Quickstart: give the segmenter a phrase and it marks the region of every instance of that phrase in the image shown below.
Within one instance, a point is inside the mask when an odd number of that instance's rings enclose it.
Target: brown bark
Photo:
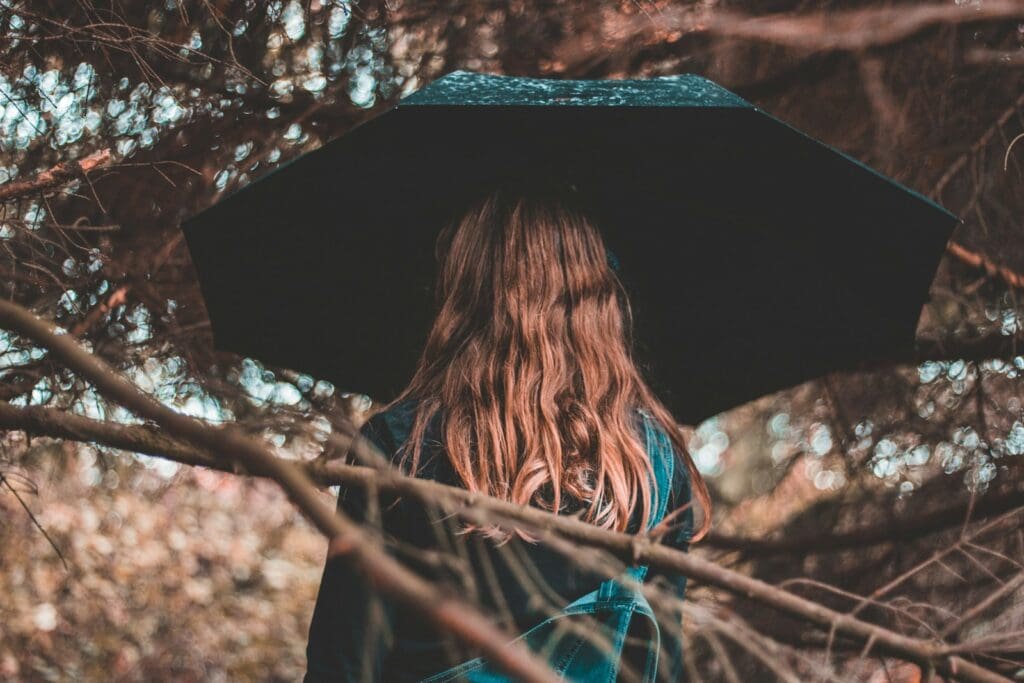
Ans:
[[[87,156],[82,159],[63,162],[30,178],[18,181],[11,181],[0,185],[0,202],[8,201],[52,189],[76,179],[82,178],[90,171],[107,163],[111,157],[110,149],[104,149]]]
[[[440,593],[435,587],[396,561],[357,524],[338,511],[333,510],[322,502],[308,474],[294,463],[274,457],[267,446],[231,428],[217,429],[191,417],[172,411],[112,371],[103,361],[84,350],[67,334],[56,334],[52,325],[19,306],[7,301],[0,301],[0,325],[48,349],[51,355],[94,385],[107,398],[154,422],[172,435],[227,462],[234,462],[272,478],[307,518],[338,547],[345,548],[344,555],[366,578],[375,589],[416,611],[469,646],[480,649],[503,670],[526,681],[556,681],[550,669],[520,643],[509,643],[510,636],[496,628],[482,613],[455,595]]]
[[[603,549],[621,560],[678,572],[742,597],[750,599],[833,632],[871,645],[878,650],[925,666],[934,665],[936,670],[964,681],[1007,681],[1001,676],[954,655],[946,654],[942,645],[910,637],[836,611],[802,597],[696,556],[657,544],[649,538],[604,530],[570,517],[555,515],[534,507],[522,506],[426,480],[406,476],[394,470],[381,470],[332,462],[310,461],[302,466],[310,479],[321,484],[372,485],[378,490],[425,500],[477,524],[518,524],[543,537],[547,534],[585,546]],[[0,402],[0,426],[41,435],[102,443],[109,446],[167,458],[187,464],[206,466],[225,471],[233,471],[228,464],[150,427],[101,423],[83,417],[40,407],[17,408]],[[257,476],[272,476],[264,461],[249,471]]]

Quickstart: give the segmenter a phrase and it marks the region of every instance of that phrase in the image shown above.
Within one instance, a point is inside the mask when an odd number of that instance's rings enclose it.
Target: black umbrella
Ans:
[[[639,80],[551,80],[456,72],[442,77],[339,138],[267,175],[185,222],[184,229],[208,309],[217,347],[331,380],[344,389],[388,400],[409,380],[433,315],[434,240],[440,226],[472,197],[499,181],[543,172],[569,179],[591,205],[634,304],[638,358],[651,382],[681,421],[691,424],[762,395],[865,362],[909,359],[916,324],[940,257],[958,219],[936,203],[798,131],[707,79],[692,74]]]

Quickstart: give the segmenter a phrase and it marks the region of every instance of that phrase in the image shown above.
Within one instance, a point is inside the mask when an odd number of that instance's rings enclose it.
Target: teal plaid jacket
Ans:
[[[637,583],[652,580],[647,566],[633,566],[617,579],[607,579],[572,567],[559,555],[543,546],[524,543],[518,549],[550,592],[564,597],[563,606],[555,611],[532,608],[533,597],[518,579],[522,571],[502,571],[504,561],[491,542],[476,539],[463,550],[480,584],[497,583],[492,593],[482,589],[476,599],[484,606],[512,611],[510,629],[520,632],[519,639],[545,659],[567,682],[604,683],[616,680],[624,662],[645,683],[661,680],[679,681],[682,676],[682,645],[678,628],[664,634]],[[373,597],[361,578],[338,558],[327,561],[310,628],[305,683],[332,681],[445,682],[497,683],[509,680],[486,660],[460,650],[460,646],[384,600]],[[669,439],[647,412],[636,412],[654,470],[657,498],[649,528],[658,524],[669,511],[690,501],[690,480]],[[425,511],[398,499],[381,505],[382,525],[396,540],[428,548],[439,537]],[[375,416],[363,427],[363,434],[386,453],[394,453],[405,442],[415,404],[402,404]],[[662,542],[686,550],[693,528],[693,512],[688,507]],[[435,452],[417,474],[451,484],[454,476],[443,452]],[[339,508],[361,520],[368,504],[362,491],[354,488],[339,493]],[[685,576],[662,575],[681,600],[685,592]],[[433,579],[431,569],[423,566],[422,573]],[[428,431],[427,440],[437,435]]]

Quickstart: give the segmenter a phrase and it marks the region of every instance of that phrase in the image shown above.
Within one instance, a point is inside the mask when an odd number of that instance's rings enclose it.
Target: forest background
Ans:
[[[1022,327],[1024,168],[1024,3],[1011,0],[852,2],[769,0],[492,2],[175,0],[0,0],[0,281],[5,299],[59,326],[62,335],[165,407],[212,424],[232,422],[282,460],[323,464],[337,435],[361,423],[375,403],[325,380],[215,351],[180,222],[227,193],[393,105],[398,98],[455,69],[558,78],[634,78],[693,72],[709,77],[774,115],[940,202],[965,220],[952,237],[920,319],[917,362],[831,375],[753,402],[687,429],[691,451],[713,487],[715,531],[692,552],[711,567],[691,584],[685,623],[692,676],[710,680],[926,680],[932,670],[972,681],[1024,675],[1024,440]],[[208,461],[192,440],[115,398],[43,333],[34,337],[15,322],[22,308],[0,311],[0,641],[0,680],[297,680],[304,671],[306,634],[328,543],[274,481],[232,473],[232,463]],[[734,577],[754,577],[776,592],[752,596]],[[331,507],[334,490],[322,488],[317,501]],[[807,603],[833,610],[815,620]]]

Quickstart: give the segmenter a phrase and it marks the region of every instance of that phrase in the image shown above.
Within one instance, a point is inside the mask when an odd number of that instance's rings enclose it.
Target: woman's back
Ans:
[[[566,186],[539,178],[504,184],[478,200],[441,232],[437,244],[436,314],[412,378],[395,399],[363,427],[363,434],[405,471],[502,500],[572,516],[606,530],[635,533],[652,528],[666,509],[674,511],[694,497],[707,509],[707,493],[672,415],[652,392],[633,359],[631,306],[600,232],[588,210]],[[644,596],[627,592],[556,548],[527,541],[527,530],[501,528],[485,522],[472,526],[411,500],[382,500],[351,488],[338,499],[342,513],[383,529],[393,551],[411,567],[486,609],[512,633],[522,634],[579,599],[618,629],[629,628],[629,616]],[[418,680],[474,657],[419,620],[371,597],[373,591],[340,560],[328,561],[313,621],[309,647],[311,680]],[[693,513],[688,506],[662,541],[683,548],[690,539]],[[678,663],[670,637],[660,660]],[[620,648],[613,646],[606,661],[617,667]],[[667,577],[681,598],[682,577]],[[560,627],[580,619],[559,620]]]
[[[428,579],[451,586],[493,615],[510,633],[523,633],[573,601],[597,589],[607,576],[584,568],[543,543],[532,543],[514,535],[499,543],[478,533],[461,533],[460,523],[409,499],[381,499],[376,513],[362,488],[351,487],[339,492],[339,510],[364,523],[379,513],[378,522],[404,561]],[[475,656],[419,619],[375,599],[360,577],[342,562],[335,560],[327,562],[310,629],[306,683],[321,681],[419,681]],[[398,453],[408,439],[417,403],[408,399],[370,417],[360,432],[396,465],[402,464]],[[424,452],[415,475],[455,486],[461,484],[440,442],[440,414],[431,421],[423,438]],[[691,491],[686,468],[672,462],[666,510],[674,510],[689,503]],[[661,542],[686,550],[693,530],[692,510],[688,507]],[[673,666],[680,661],[678,633],[663,633],[661,660]],[[644,440],[650,459],[678,458],[678,453]],[[686,581],[682,575],[665,576],[677,598],[683,599]],[[569,498],[561,513],[573,514],[586,503]],[[636,413],[636,429],[642,438],[646,435],[640,411]],[[635,532],[640,528],[637,514],[626,531]]]

